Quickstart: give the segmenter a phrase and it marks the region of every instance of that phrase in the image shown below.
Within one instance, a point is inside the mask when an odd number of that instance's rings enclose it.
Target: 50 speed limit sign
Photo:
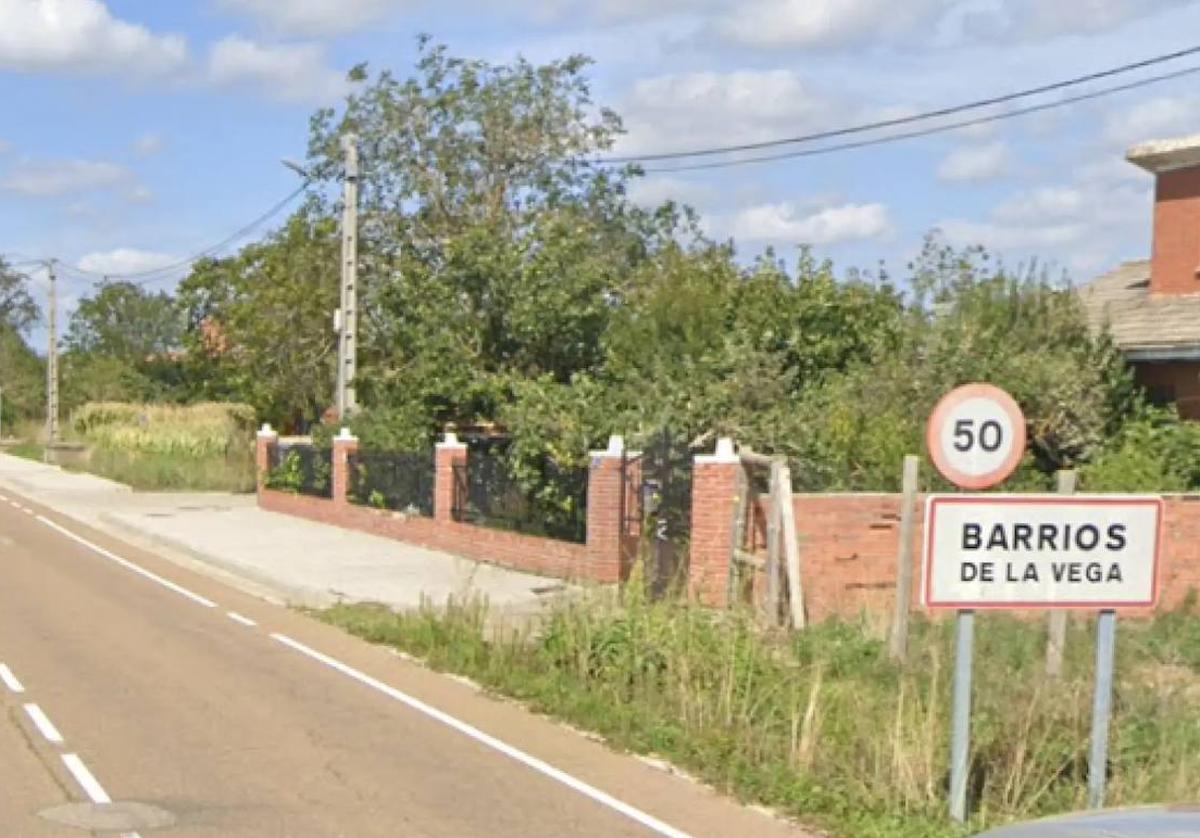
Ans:
[[[1015,470],[1024,453],[1026,441],[1025,419],[1019,406],[1005,391],[988,384],[977,383],[961,386],[943,397],[931,415],[927,428],[927,446],[934,465],[945,478],[960,487],[973,490],[981,490],[1001,483]]]

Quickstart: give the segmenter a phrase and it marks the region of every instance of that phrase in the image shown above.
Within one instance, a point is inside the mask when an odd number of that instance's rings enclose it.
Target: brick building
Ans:
[[[1144,143],[1128,151],[1127,160],[1156,176],[1152,259],[1126,263],[1079,290],[1090,320],[1096,328],[1107,325],[1118,347],[1135,369],[1136,377],[1156,403],[1175,403],[1182,416],[1200,421],[1200,134],[1185,138]]]

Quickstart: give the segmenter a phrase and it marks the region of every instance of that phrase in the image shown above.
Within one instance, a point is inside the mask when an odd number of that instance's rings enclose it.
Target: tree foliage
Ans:
[[[1077,299],[1063,281],[1034,265],[1017,269],[997,263],[979,248],[954,249],[933,235],[903,276],[837,271],[805,248],[788,260],[769,253],[750,263],[740,258],[733,243],[708,240],[690,209],[670,203],[649,211],[631,203],[626,191],[641,172],[596,164],[623,131],[619,117],[594,103],[587,80],[588,59],[576,56],[538,66],[522,59],[504,65],[459,58],[424,38],[412,77],[354,68],[355,91],[341,108],[318,111],[310,124],[309,161],[316,194],[280,230],[230,257],[199,262],[179,290],[185,354],[175,392],[182,398],[229,399],[253,404],[262,418],[290,429],[317,422],[332,404],[336,349],[329,318],[338,300],[339,206],[326,200],[342,179],[342,137],[353,132],[361,148],[359,375],[355,382],[363,410],[351,423],[367,447],[421,449],[445,426],[497,421],[509,431],[518,474],[535,474],[545,461],[576,467],[613,432],[635,444],[665,430],[684,453],[707,449],[719,434],[790,458],[799,484],[812,489],[895,489],[903,455],[923,450],[924,422],[937,398],[958,384],[985,379],[1012,391],[1029,416],[1031,448],[1013,486],[1045,489],[1055,468],[1082,466],[1087,481],[1110,488],[1197,485],[1196,452],[1191,429],[1148,409],[1110,340],[1089,330]],[[126,295],[119,318],[94,304],[69,341],[82,358],[130,356],[105,324],[137,320],[144,300]],[[95,383],[119,384],[125,380],[96,361]]]
[[[294,215],[283,228],[261,242],[246,246],[233,258],[200,261],[180,286],[179,299],[186,318],[184,341],[187,376],[194,384],[194,398],[242,402],[254,405],[263,418],[287,428],[318,420],[332,402],[336,360],[336,343],[331,326],[331,314],[338,300],[339,237],[335,222],[311,204]]]

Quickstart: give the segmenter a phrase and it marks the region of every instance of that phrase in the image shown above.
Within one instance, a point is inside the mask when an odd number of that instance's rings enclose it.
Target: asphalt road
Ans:
[[[0,836],[120,835],[219,836],[522,836],[802,836],[799,830],[522,710],[283,608],[258,600],[68,520],[6,491],[0,495]]]

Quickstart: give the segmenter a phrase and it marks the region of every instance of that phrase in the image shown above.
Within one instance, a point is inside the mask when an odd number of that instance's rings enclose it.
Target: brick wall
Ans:
[[[901,498],[898,494],[796,494],[793,499],[801,553],[806,608],[810,618],[817,621],[836,616],[851,618],[867,613],[872,615],[891,614],[894,604]],[[1167,496],[1164,515],[1164,551],[1161,569],[1160,608],[1176,608],[1192,590],[1200,590],[1200,496]],[[914,549],[914,584],[913,609],[919,608],[924,497],[918,499]],[[761,548],[765,543],[765,508],[760,504],[754,515],[752,547]]]
[[[1160,173],[1157,177],[1154,216],[1153,250],[1150,289],[1153,294],[1185,294],[1200,293],[1200,281],[1197,271],[1200,266],[1200,167],[1192,167]]]
[[[597,579],[600,575],[591,566],[586,546],[455,522],[417,516],[411,516],[318,498],[265,489],[259,493],[259,506],[268,510],[355,530],[449,553],[482,562],[496,564],[532,573],[566,579]]]
[[[259,435],[256,456],[259,472],[258,505],[264,509],[389,538],[475,560],[562,579],[614,583],[628,575],[628,534],[623,529],[621,517],[622,442],[616,437],[605,452],[593,452],[590,471],[587,544],[575,544],[454,521],[454,466],[468,463],[468,450],[451,435],[437,446],[435,466],[434,517],[428,518],[369,508],[347,502],[349,480],[347,457],[357,449],[357,440],[346,432],[334,438],[332,496],[330,500],[267,489],[262,483],[272,446],[278,444],[278,436],[265,425]]]
[[[1138,384],[1153,391],[1162,388],[1166,397],[1169,391],[1170,400],[1174,402],[1181,416],[1188,419],[1200,420],[1200,362],[1178,362],[1140,363],[1133,364],[1136,379]]]

